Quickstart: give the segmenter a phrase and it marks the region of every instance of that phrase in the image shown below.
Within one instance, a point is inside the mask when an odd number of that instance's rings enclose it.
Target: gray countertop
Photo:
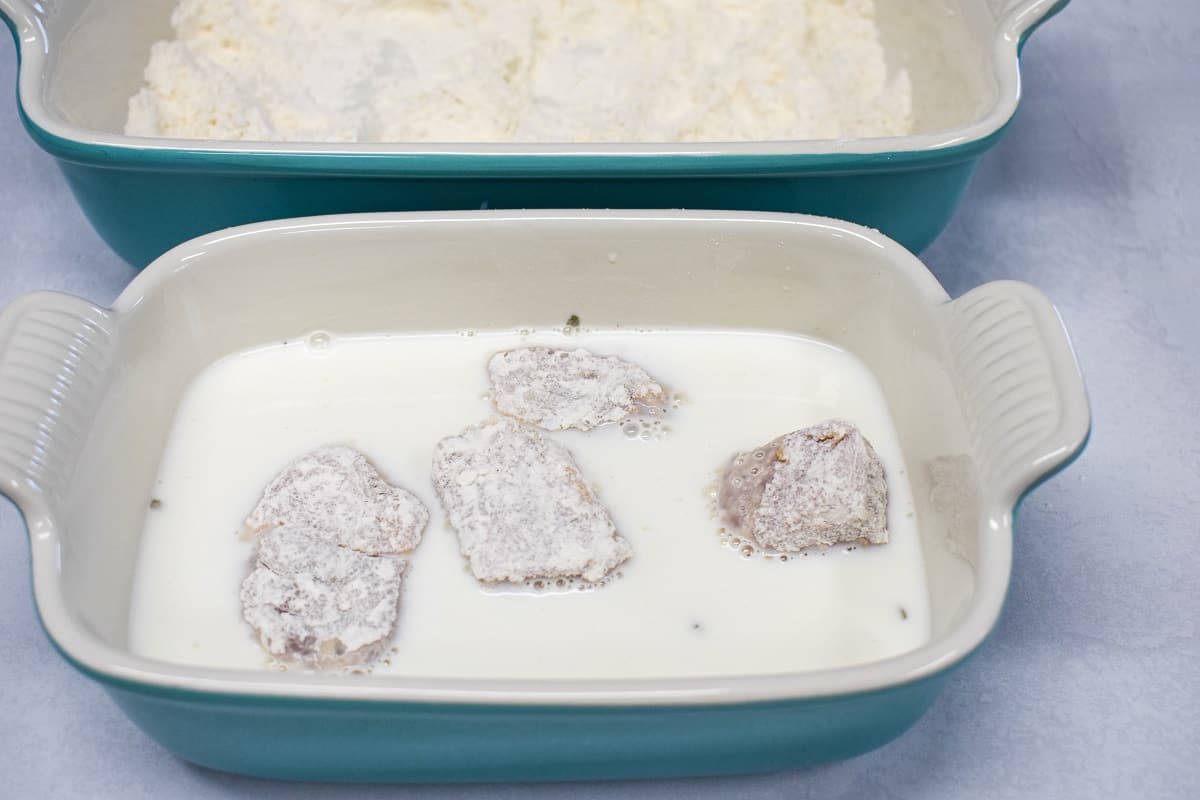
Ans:
[[[139,733],[99,688],[59,659],[39,628],[29,589],[29,553],[23,523],[10,503],[0,507],[0,797],[625,797],[889,797],[893,798],[1200,797],[1200,580],[1200,499],[1200,366],[1200,259],[1195,241],[1200,205],[1200,57],[1200,7],[1190,0],[1124,2],[1076,2],[1032,38],[1023,63],[1026,99],[1006,139],[986,158],[954,222],[923,258],[954,296],[990,279],[1013,278],[1037,284],[1057,303],[1076,344],[1091,394],[1095,425],[1090,447],[1073,467],[1029,496],[1020,516],[1012,584],[1001,623],[975,659],[957,674],[926,717],[898,740],[864,757],[801,771],[748,777],[636,783],[529,786],[345,787],[274,783],[214,773],[179,761]],[[27,140],[10,93],[0,104],[0,305],[30,290],[56,288],[107,305],[134,275],[91,231],[50,158]],[[14,85],[15,59],[10,39],[0,36],[0,88]]]

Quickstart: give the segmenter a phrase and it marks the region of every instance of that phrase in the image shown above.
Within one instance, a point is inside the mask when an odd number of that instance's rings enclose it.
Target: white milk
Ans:
[[[238,536],[242,521],[270,479],[292,458],[319,445],[344,443],[364,451],[390,481],[417,493],[432,513],[423,542],[410,559],[393,651],[373,669],[376,674],[428,677],[579,678],[658,677],[780,673],[846,666],[904,653],[928,641],[930,626],[922,557],[899,445],[880,389],[865,366],[850,354],[818,341],[776,334],[708,331],[559,333],[455,333],[332,339],[324,334],[233,355],[204,369],[184,395],[167,445],[141,544],[130,615],[130,647],[140,655],[183,664],[236,668],[270,668],[270,661],[240,614],[239,587],[250,568],[254,546]],[[486,361],[493,352],[529,343],[581,347],[635,361],[685,399],[647,439],[615,425],[593,431],[548,434],[568,446],[635,553],[600,589],[481,587],[469,573],[430,483],[431,452],[438,439],[495,414],[487,398]],[[782,559],[743,554],[744,543],[722,537],[713,502],[716,481],[731,455],[834,415],[849,419],[871,440],[885,465],[889,486],[889,544],[814,551]]]

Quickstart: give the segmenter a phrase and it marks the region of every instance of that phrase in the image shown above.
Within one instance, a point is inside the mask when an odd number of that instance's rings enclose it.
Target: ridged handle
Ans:
[[[1090,429],[1090,412],[1083,380],[1066,331],[1055,308],[1041,292],[1023,282],[999,281],[978,287],[949,305],[946,329],[948,355],[982,485],[1006,508],[1011,508],[1026,490],[1068,462],[1084,446]]]
[[[42,292],[22,296],[0,314],[0,490],[20,506],[33,533],[46,509],[60,499],[72,475],[105,384],[113,339],[111,313],[74,296]]]

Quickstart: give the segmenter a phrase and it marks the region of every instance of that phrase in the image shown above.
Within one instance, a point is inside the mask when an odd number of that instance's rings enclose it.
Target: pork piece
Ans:
[[[434,485],[475,577],[485,583],[580,577],[587,581],[598,582],[632,555],[630,544],[616,532],[613,521],[584,478],[566,447],[548,439],[534,426],[504,417],[472,426],[439,442],[435,448],[432,473]]]
[[[570,429],[586,431],[602,425],[618,422],[642,410],[662,412],[668,404],[668,392],[641,367],[613,356],[598,356],[584,349],[565,350],[546,347],[524,347],[495,354],[489,361],[488,371],[492,387],[492,399],[499,412],[551,431]]]
[[[261,644],[276,660],[322,669],[352,666],[371,662],[380,655],[396,624],[401,587],[406,564],[403,558],[368,555],[334,543],[322,532],[303,528],[275,527],[258,540],[255,568],[242,584],[240,595],[245,619],[256,631]]]
[[[330,446],[316,449],[296,458],[266,487],[261,499],[245,521],[247,532],[256,534],[281,526],[307,529],[333,543],[367,554],[377,555],[409,552],[418,545],[429,516],[428,511],[416,496],[402,488],[389,484],[361,452],[345,446]]]
[[[887,486],[883,466],[872,446],[852,424],[837,418],[778,437],[758,449],[735,456],[725,471],[717,502],[726,521],[764,548],[794,553],[809,547],[859,541],[874,544],[887,543]]]

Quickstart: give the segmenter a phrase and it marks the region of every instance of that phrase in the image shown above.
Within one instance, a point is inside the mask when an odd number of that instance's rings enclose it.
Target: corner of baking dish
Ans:
[[[23,122],[41,147],[57,157],[84,163],[137,161],[140,166],[228,166],[252,169],[321,169],[334,166],[364,174],[388,173],[402,165],[407,174],[451,174],[468,168],[473,174],[508,173],[521,169],[590,171],[630,168],[642,175],[741,171],[758,172],[879,166],[899,168],[915,163],[947,163],[972,158],[992,146],[1014,116],[1021,96],[1019,57],[1022,46],[1034,29],[1065,7],[1070,0],[988,0],[998,18],[991,56],[993,76],[998,88],[997,101],[983,117],[963,127],[912,136],[841,140],[675,144],[342,144],[335,147],[313,143],[220,142],[133,137],[77,127],[57,117],[43,102],[47,62],[59,45],[50,25],[45,24],[46,6],[26,0],[0,0],[0,16],[8,22],[18,47],[18,99]]]
[[[1014,509],[1030,488],[1067,464],[1084,447],[1090,426],[1088,403],[1075,358],[1055,309],[1041,293],[1025,284],[1007,281],[986,284],[952,302],[916,257],[877,232],[846,222],[794,215],[729,212],[644,212],[510,211],[368,214],[262,223],[215,234],[182,245],[158,259],[131,284],[109,311],[64,295],[38,292],[0,313],[0,372],[21,368],[21,381],[0,381],[0,405],[30,423],[31,437],[0,430],[1,489],[19,504],[30,525],[34,588],[40,620],[55,647],[77,668],[105,684],[166,697],[192,694],[356,701],[544,705],[704,705],[812,699],[873,692],[934,678],[964,659],[982,643],[998,618],[1009,580]],[[61,587],[58,566],[58,536],[52,473],[42,474],[48,458],[69,461],[53,431],[55,425],[78,432],[80,425],[70,419],[79,404],[60,390],[63,370],[103,361],[121,317],[195,263],[197,255],[241,246],[246,240],[323,227],[388,226],[561,220],[725,221],[809,226],[865,240],[917,288],[941,321],[947,356],[963,409],[983,412],[970,430],[981,488],[981,569],[973,602],[951,632],[910,653],[861,666],[799,674],[707,679],[538,682],[337,677],[181,667],[138,657],[103,642],[71,613]]]

